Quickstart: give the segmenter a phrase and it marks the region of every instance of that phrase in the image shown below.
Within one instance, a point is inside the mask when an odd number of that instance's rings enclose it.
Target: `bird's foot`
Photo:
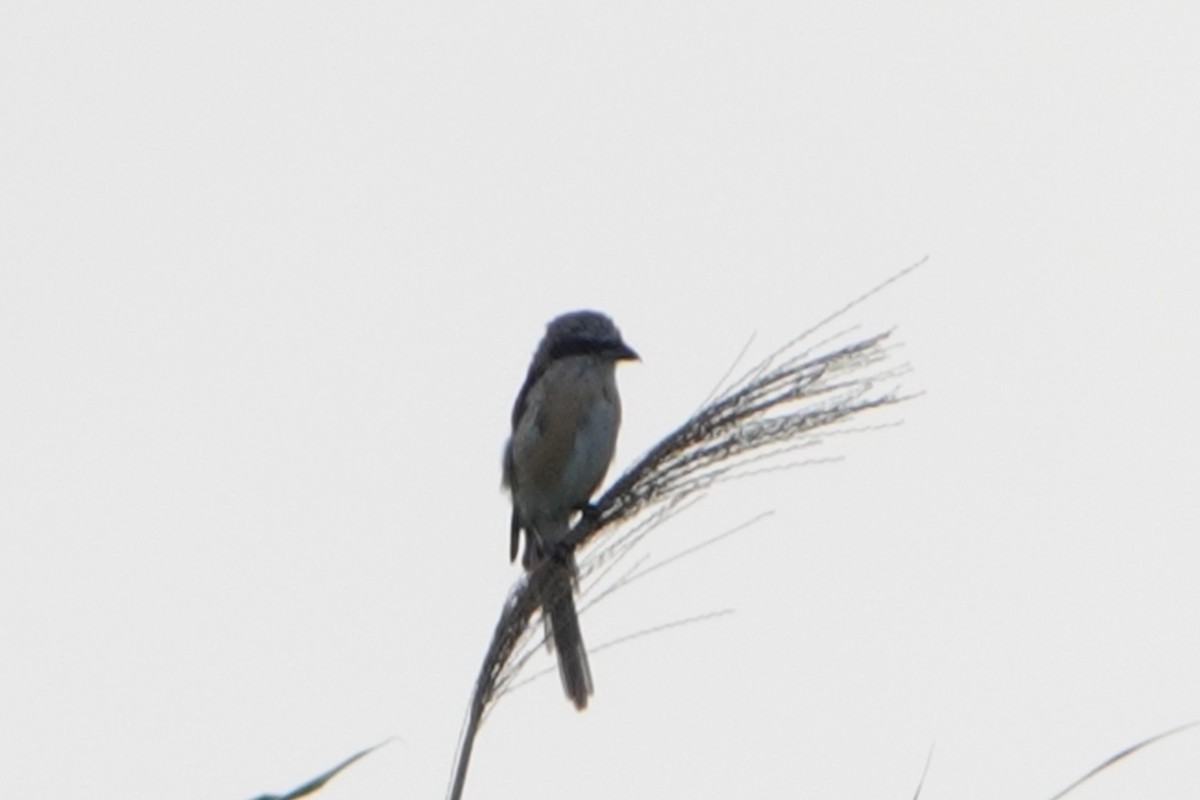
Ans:
[[[566,542],[559,541],[549,546],[545,555],[561,564],[567,564],[572,562],[572,550]]]
[[[598,505],[590,503],[585,503],[577,509],[580,513],[582,518],[590,523],[594,523],[598,521],[600,517],[600,509]]]

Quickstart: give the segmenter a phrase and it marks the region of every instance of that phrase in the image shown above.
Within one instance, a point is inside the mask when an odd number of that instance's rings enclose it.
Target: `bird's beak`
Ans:
[[[634,360],[641,361],[640,356],[631,348],[623,342],[620,343],[612,349],[612,357],[616,360]]]

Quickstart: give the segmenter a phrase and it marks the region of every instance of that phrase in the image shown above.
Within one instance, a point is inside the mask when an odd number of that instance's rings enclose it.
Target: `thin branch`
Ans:
[[[605,594],[609,594],[617,589],[625,586],[700,550],[712,545],[724,539],[741,532],[771,515],[771,512],[763,512],[752,519],[714,536],[708,538],[665,559],[654,563],[642,570],[627,575],[618,583],[606,590]]]
[[[923,770],[914,794],[913,800],[919,800],[919,798],[928,775],[931,764],[934,751],[934,744],[931,744]]]
[[[700,409],[705,406],[719,393],[734,371],[748,352],[757,335],[752,333],[742,347],[726,371],[713,387],[709,394],[704,398],[700,405]]]
[[[715,611],[669,622],[640,630],[601,644],[592,651],[597,652],[649,635],[697,623],[710,621],[717,618],[727,616],[735,612],[731,609],[722,609]]]
[[[1049,800],[1059,800],[1090,779],[1118,762],[1150,745],[1200,725],[1200,719],[1176,727],[1151,737],[1141,742],[1126,748],[1107,759],[1058,793],[1052,796]]]
[[[589,648],[589,653],[594,654],[609,649],[636,639],[674,629],[712,620],[733,614],[733,609],[721,609],[714,611],[674,620],[630,633]],[[550,665],[525,679],[512,685],[515,689],[557,672],[557,665]]]
[[[378,744],[363,750],[349,757],[336,766],[302,785],[282,795],[262,795],[254,800],[296,800],[314,793],[325,786],[330,780],[361,759],[392,741],[390,738]]]

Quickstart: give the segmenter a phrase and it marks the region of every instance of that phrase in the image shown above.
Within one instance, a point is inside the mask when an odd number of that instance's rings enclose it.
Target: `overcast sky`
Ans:
[[[766,520],[591,607],[581,619],[591,649],[649,627],[728,608],[735,613],[595,651],[593,705],[576,714],[552,672],[503,698],[482,729],[467,798],[910,798],[934,744],[923,800],[1045,799],[1121,748],[1200,716],[1200,599],[1197,266],[1200,262],[1200,12],[1190,3],[825,4],[679,3],[520,4],[12,2],[0,20],[0,797],[238,800],[290,788],[388,736],[398,739],[327,786],[321,800],[442,797],[474,675],[505,596],[521,570],[507,561],[508,500],[500,490],[500,456],[513,399],[547,319],[579,306],[606,310],[644,361],[619,368],[625,413],[614,476],[696,408],[752,335],[754,359],[923,256],[927,264],[852,312],[863,333],[893,329],[914,401],[867,420],[901,425],[826,442],[819,454],[842,460],[716,487],[699,506],[654,533],[642,554],[654,560],[771,510]],[[1200,729],[1142,751],[1073,794],[1079,800],[1193,798],[1200,783]]]

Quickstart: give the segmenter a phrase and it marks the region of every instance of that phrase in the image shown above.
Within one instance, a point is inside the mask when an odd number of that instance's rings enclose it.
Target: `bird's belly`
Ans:
[[[547,523],[564,527],[572,513],[586,504],[605,476],[615,448],[619,412],[615,407],[605,404],[593,409],[572,435],[558,436],[543,434],[530,443],[533,451],[520,462],[537,467],[522,472],[518,485],[518,503],[526,520],[541,528]]]
[[[562,475],[562,489],[574,509],[586,504],[605,476],[614,452],[617,427],[617,421],[612,406],[606,406],[603,412],[593,413],[574,437],[574,445],[565,463]]]

